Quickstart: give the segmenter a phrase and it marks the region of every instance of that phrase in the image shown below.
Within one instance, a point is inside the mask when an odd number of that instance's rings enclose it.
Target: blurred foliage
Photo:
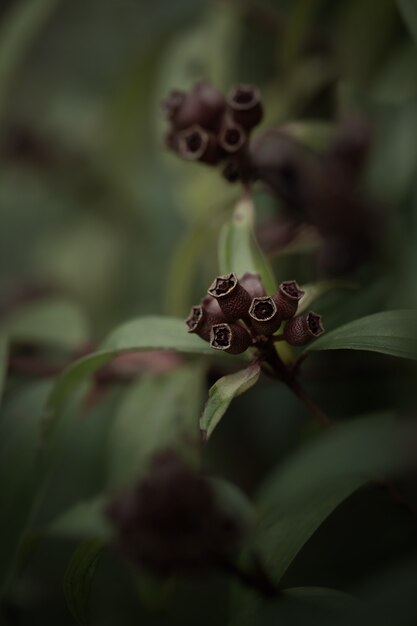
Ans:
[[[371,315],[417,308],[417,12],[415,0],[3,0],[0,4],[0,386],[3,390],[0,418],[0,626],[49,624],[146,625],[306,624],[414,626],[417,619],[417,503],[415,467],[409,467],[417,446],[415,424],[404,417],[415,417],[415,367],[395,354],[415,355],[417,338],[404,327],[404,316],[385,317],[375,333]],[[272,281],[249,231],[236,226],[233,208],[241,193],[238,186],[228,185],[215,170],[180,161],[165,150],[160,102],[172,88],[188,88],[203,78],[225,91],[238,82],[252,82],[260,86],[266,113],[261,128],[285,127],[292,136],[323,154],[344,116],[359,115],[370,121],[373,138],[371,154],[360,183],[362,191],[375,201],[386,224],[380,252],[338,283],[323,282],[315,256],[322,243],[314,228],[302,228],[282,247],[267,253],[277,281],[290,278],[310,286],[308,293],[330,332],[321,342],[340,336],[339,326],[364,317],[369,323],[361,343],[381,341],[383,354],[353,350],[312,352],[303,367],[304,384],[317,403],[341,425],[322,442],[318,427],[287,388],[265,379],[229,406],[234,390],[220,400],[227,412],[201,454],[195,443],[205,392],[218,379],[236,372],[237,358],[201,360],[208,349],[192,335],[182,337],[178,321],[202,295],[218,271],[218,239],[221,234],[220,263],[226,270],[235,262],[244,271],[249,258]],[[191,460],[212,475],[231,481],[258,503],[268,494],[275,507],[286,506],[258,542],[285,592],[269,602],[223,572],[161,582],[126,565],[114,549],[96,543],[108,534],[101,514],[103,502],[120,484],[131,484],[156,446],[191,444]],[[288,217],[283,203],[255,184],[253,225],[260,236]],[[164,348],[191,353],[168,362],[145,353],[132,369],[111,369],[110,359],[121,350]],[[370,422],[354,416],[388,413],[394,420]],[[377,483],[386,475],[399,481],[391,491]],[[58,380],[57,375],[77,357],[83,357]],[[256,518],[255,536],[266,522]],[[168,315],[154,324],[150,315]]]

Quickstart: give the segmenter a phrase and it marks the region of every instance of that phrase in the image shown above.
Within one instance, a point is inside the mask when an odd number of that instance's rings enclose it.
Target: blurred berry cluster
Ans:
[[[170,124],[166,137],[168,147],[185,159],[215,165],[225,161],[224,174],[229,180],[241,177],[246,159],[246,151],[251,130],[262,120],[263,110],[258,89],[251,85],[236,85],[226,97],[213,86],[205,82],[196,84],[189,92],[173,90],[163,104],[163,110]]]
[[[311,311],[304,315],[296,316],[299,301],[304,293],[295,281],[283,281],[273,296],[267,296],[258,273],[246,273],[238,279],[235,273],[231,273],[216,277],[208,290],[208,295],[197,305],[192,307],[190,314],[186,321],[188,332],[197,334],[203,339],[210,342],[212,348],[235,354],[240,354],[252,346],[260,346],[268,342],[279,329],[282,323],[286,322],[282,336],[289,344],[296,346],[304,345],[312,339],[320,336],[324,331],[319,315]]]
[[[210,567],[220,563],[235,552],[244,531],[244,521],[223,509],[209,481],[199,474],[174,451],[168,449],[153,456],[148,473],[129,491],[113,498],[107,510],[107,516],[115,530],[119,547],[127,559],[157,574],[168,575],[179,569],[185,570]]]

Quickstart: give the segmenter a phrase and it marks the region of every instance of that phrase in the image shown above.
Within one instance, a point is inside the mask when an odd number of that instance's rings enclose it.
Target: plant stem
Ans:
[[[272,342],[264,348],[264,360],[274,372],[274,377],[284,382],[299,399],[309,411],[322,426],[327,428],[332,426],[332,421],[310,397],[300,385],[295,376],[296,372],[288,369],[277,353]]]

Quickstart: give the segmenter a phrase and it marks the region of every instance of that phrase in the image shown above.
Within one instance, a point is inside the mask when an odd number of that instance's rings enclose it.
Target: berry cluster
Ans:
[[[166,137],[167,146],[186,160],[197,161],[211,165],[216,165],[222,161],[227,161],[223,173],[229,180],[233,180],[233,172],[240,176],[250,132],[262,120],[263,110],[258,89],[250,85],[236,85],[226,97],[209,83],[201,82],[196,85],[188,92],[173,90],[163,104],[163,110],[170,124]]]
[[[148,473],[131,489],[114,497],[107,508],[107,516],[115,531],[118,545],[127,559],[157,574],[168,575],[178,569],[188,569],[203,568],[212,566],[236,551],[244,529],[244,522],[222,507],[209,481],[186,464],[176,451],[168,449],[160,452],[152,457]]]
[[[300,346],[325,333],[319,315],[311,311],[306,314],[294,317],[297,311],[299,300],[305,294],[295,281],[283,281],[274,295],[267,296],[258,273],[245,273],[239,280],[234,273],[216,277],[208,291],[208,295],[202,299],[200,304],[192,307],[190,314],[186,321],[188,332],[197,334],[209,343],[212,348],[235,354],[240,354],[250,347],[265,344],[286,321],[282,336],[290,345]]]

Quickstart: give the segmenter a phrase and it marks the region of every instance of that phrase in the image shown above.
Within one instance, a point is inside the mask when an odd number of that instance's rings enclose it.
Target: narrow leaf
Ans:
[[[2,398],[4,386],[5,381],[7,373],[8,344],[7,338],[4,333],[0,333],[0,404]]]
[[[137,480],[140,473],[146,468],[150,457],[154,452],[168,447],[194,454],[198,450],[189,444],[198,440],[198,414],[200,410],[203,384],[203,371],[201,367],[186,367],[158,376],[150,376],[143,378],[128,391],[117,413],[109,435],[108,458],[108,481],[111,489],[124,487]]]
[[[50,388],[49,381],[30,385],[3,406],[0,424],[0,583],[0,594],[4,592],[17,566],[17,556],[32,517],[33,509],[42,478],[38,457],[41,438],[41,425],[44,403]]]
[[[88,341],[89,333],[87,321],[77,306],[72,302],[62,298],[49,298],[31,304],[15,311],[10,319],[3,322],[3,327],[11,339],[26,342],[57,345],[64,348],[76,348]]]
[[[259,523],[256,530],[258,544],[273,577],[277,583],[300,550],[320,525],[341,502],[362,485],[376,477],[396,472],[409,466],[412,461],[404,452],[411,425],[398,425],[386,415],[376,417],[357,419],[334,429],[295,455],[284,467],[280,466],[268,479],[258,496]]]
[[[109,540],[111,536],[111,531],[107,523],[103,512],[105,507],[106,501],[106,497],[97,497],[96,499],[80,502],[70,508],[50,523],[46,530],[47,534],[68,538],[89,539],[99,539],[105,542]]]
[[[85,626],[89,621],[89,612],[91,592],[94,574],[96,569],[97,563],[103,549],[103,544],[98,541],[88,541],[80,544],[75,551],[71,559],[65,574],[63,584],[64,594],[68,608],[74,618],[80,626]]]
[[[396,0],[400,11],[406,24],[416,43],[417,43],[417,4],[415,0]]]
[[[340,280],[330,280],[326,281],[320,281],[303,285],[302,288],[305,292],[298,305],[297,314],[300,314],[309,309],[312,304],[323,295],[334,289],[355,289],[356,285],[355,284]]]
[[[209,392],[209,396],[200,421],[200,428],[205,439],[209,438],[225,413],[231,402],[234,398],[243,393],[255,385],[259,378],[260,374],[260,366],[259,362],[253,362],[248,367],[233,374],[222,377],[212,386]]]
[[[276,290],[273,274],[253,235],[254,221],[254,207],[252,202],[248,197],[244,197],[236,206],[231,223],[225,225],[221,234],[219,244],[219,264],[221,273],[224,274],[231,272],[235,272],[239,277],[246,272],[259,272],[263,283],[267,293],[272,294]]]
[[[112,333],[104,343],[99,351],[79,360],[66,370],[56,383],[48,402],[48,416],[49,426],[55,414],[78,385],[95,371],[118,354],[125,352],[143,350],[172,350],[200,354],[211,353],[206,343],[198,337],[187,333],[184,321],[176,318],[152,317],[144,317],[125,323]]]
[[[417,312],[412,310],[397,310],[378,313],[356,320],[324,335],[308,347],[308,351],[315,350],[350,349],[372,351],[409,359],[417,359]]]

